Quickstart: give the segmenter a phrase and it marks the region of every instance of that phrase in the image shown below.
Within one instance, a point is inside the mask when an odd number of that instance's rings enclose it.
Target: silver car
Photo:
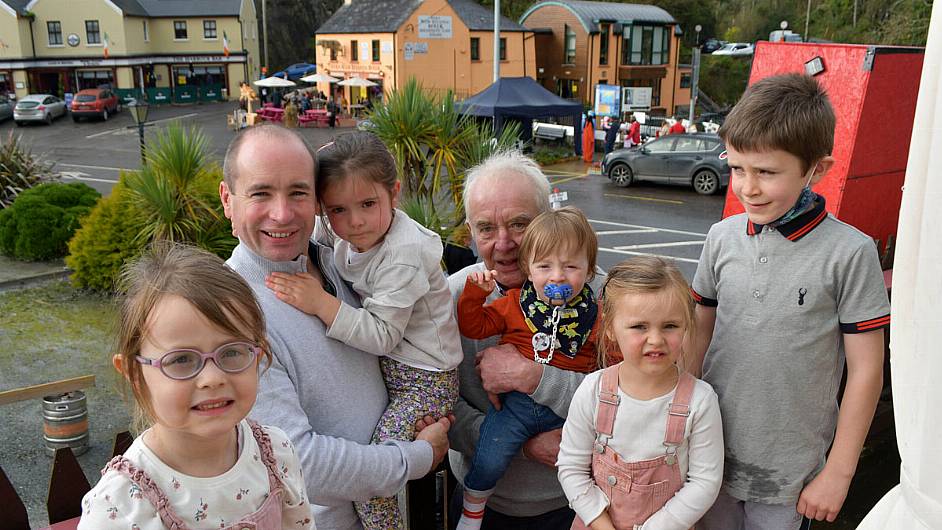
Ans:
[[[13,114],[15,123],[21,125],[27,122],[44,122],[50,125],[54,119],[58,117],[65,116],[67,109],[64,101],[54,96],[46,94],[38,94],[36,95],[28,95],[20,99],[15,105]]]
[[[0,96],[0,122],[1,122],[13,116],[13,110],[14,104],[8,99],[4,96]]]

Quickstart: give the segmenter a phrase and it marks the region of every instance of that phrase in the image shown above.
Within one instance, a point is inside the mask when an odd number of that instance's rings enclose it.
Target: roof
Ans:
[[[135,16],[148,16],[147,12],[138,0],[112,0],[110,1],[123,11],[122,12],[126,15]]]
[[[348,4],[344,4],[326,21],[316,30],[315,34],[374,33],[391,33],[397,31],[422,3],[422,0],[354,0]],[[472,0],[446,0],[464,24],[472,31],[493,31],[493,11]],[[500,28],[503,31],[529,31],[525,27],[507,18],[502,16]]]
[[[524,23],[528,16],[538,9],[545,6],[557,6],[565,8],[578,18],[587,32],[596,33],[600,31],[599,22],[603,21],[627,24],[642,22],[669,24],[673,24],[677,22],[668,12],[661,8],[653,5],[569,0],[555,0],[539,2],[530,7],[521,17],[520,22]]]
[[[29,3],[29,0],[0,0],[0,4],[4,4],[16,12],[22,14],[25,10],[26,5]]]
[[[477,116],[513,117],[518,118],[534,118],[561,115],[580,115],[583,109],[582,104],[564,99],[550,92],[530,77],[502,77],[487,88],[458,104],[459,110]]]

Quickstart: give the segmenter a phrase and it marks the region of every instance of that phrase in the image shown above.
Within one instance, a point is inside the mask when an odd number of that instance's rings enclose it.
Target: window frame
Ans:
[[[499,60],[503,62],[508,60],[507,57],[507,39],[504,37],[499,37]]]
[[[148,20],[146,19],[142,19],[143,27],[143,38],[144,42],[148,42],[150,41],[149,32],[149,27]]]
[[[218,40],[218,27],[216,19],[202,19],[203,27],[203,40],[210,41]],[[212,36],[207,36],[207,34],[210,30],[212,32]],[[211,27],[208,27],[208,24],[211,24]]]
[[[568,24],[564,24],[563,55],[563,65],[575,65],[576,55],[576,33]],[[570,47],[570,41],[572,46]]]
[[[601,66],[608,66],[608,61],[610,38],[610,24],[604,23],[600,25],[599,64]]]
[[[55,20],[47,21],[47,46],[52,47],[64,47],[64,42],[62,36],[62,30],[61,21]],[[57,31],[53,31],[53,24],[57,25]],[[53,35],[57,36],[57,42],[53,42]]]
[[[350,40],[351,58],[351,62],[358,62],[358,58],[359,52],[358,47],[359,45],[358,40]]]
[[[469,51],[470,59],[471,61],[480,62],[480,37],[471,37],[470,40]]]
[[[671,26],[655,24],[633,24],[626,27],[622,37],[623,41],[622,46],[621,64],[629,66],[662,66],[670,63],[670,48]]]
[[[174,38],[172,39],[175,41],[188,41],[188,26],[186,20],[174,20],[173,23]],[[182,28],[183,37],[178,37]]]
[[[102,46],[102,35],[99,20],[95,19],[85,20],[86,38],[86,46]],[[90,28],[90,24],[94,24],[94,30]],[[93,40],[92,35],[96,35]]]
[[[381,56],[380,40],[376,39],[371,41],[371,56],[372,62],[380,62]]]

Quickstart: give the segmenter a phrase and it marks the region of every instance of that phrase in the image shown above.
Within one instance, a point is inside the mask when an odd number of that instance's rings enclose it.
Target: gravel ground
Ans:
[[[113,309],[111,301],[107,298],[76,291],[66,281],[52,281],[36,287],[0,293],[0,391],[90,374],[96,375],[96,387],[85,389],[89,416],[90,450],[77,458],[91,485],[97,482],[100,470],[110,457],[114,435],[128,428],[129,416],[116,384],[116,378],[109,362]],[[27,507],[31,527],[38,528],[48,525],[45,505],[52,463],[44,449],[41,399],[36,399],[0,406],[0,464]]]

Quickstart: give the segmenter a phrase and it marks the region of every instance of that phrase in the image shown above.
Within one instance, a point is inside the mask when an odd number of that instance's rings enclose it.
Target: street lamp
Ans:
[[[136,99],[128,105],[129,109],[134,122],[137,125],[139,133],[140,148],[142,160],[142,165],[146,164],[146,152],[144,136],[144,129],[148,113],[149,107],[146,101],[141,101]]]

